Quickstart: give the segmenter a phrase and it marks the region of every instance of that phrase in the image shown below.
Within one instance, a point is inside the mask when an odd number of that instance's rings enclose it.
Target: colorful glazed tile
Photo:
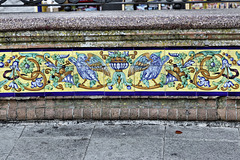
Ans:
[[[228,81],[226,77],[225,76],[227,70],[229,70],[224,68],[223,66],[226,60],[225,55],[228,51],[229,50],[217,49],[214,49],[210,50],[198,50],[198,54],[196,55],[201,55],[202,59],[199,66],[194,75],[194,80],[193,78],[194,83],[197,87],[197,95],[200,96],[205,96],[210,95],[208,96],[215,95],[219,95],[223,96],[227,95],[227,92],[230,91],[228,87],[224,87],[226,82]],[[220,94],[215,94],[218,93]]]
[[[17,59],[15,58],[17,57],[13,56],[12,52],[8,51],[7,52],[3,51],[1,52],[0,53],[0,68],[4,68],[5,66],[5,68],[10,67],[11,63]]]
[[[134,73],[135,77],[135,81],[134,85],[135,87],[135,91],[142,95],[143,93],[141,92],[145,91],[147,92],[151,91],[153,93],[152,94],[156,95],[156,91],[157,92],[161,93],[165,91],[165,87],[161,79],[164,74],[165,76],[165,71],[164,67],[165,63],[169,60],[169,56],[165,56],[165,51],[163,50],[137,50],[137,55],[133,62],[134,69],[133,71],[133,67],[130,71],[130,75]],[[150,94],[148,93],[147,93],[145,94]]]
[[[5,71],[9,68],[5,68],[4,66],[4,68],[0,68],[0,93],[12,92],[11,91],[7,89],[11,87],[8,87],[9,81],[6,77],[9,76],[5,74]],[[13,92],[14,94],[14,89]]]
[[[196,94],[196,86],[192,84],[192,79],[194,71],[198,64],[193,55],[196,53],[196,50],[180,50],[175,49],[177,50],[166,50],[165,53],[169,56],[169,60],[168,61],[165,65],[166,75],[166,86],[165,84],[166,90],[166,95],[176,95],[181,92],[189,92],[188,95],[195,96]],[[178,95],[182,95],[183,94],[178,94]]]
[[[110,74],[108,75],[105,74],[105,83],[106,81],[105,93],[106,95],[110,95],[114,96],[121,92],[122,95],[130,95],[128,94],[134,95],[134,89],[133,85],[134,81],[134,75],[130,77],[128,76],[129,68],[132,62],[131,54],[132,55],[134,55],[134,51],[127,51],[112,50],[108,51],[104,51],[103,54],[103,58],[106,58],[106,61],[105,59],[109,72],[110,70]]]
[[[13,52],[0,52],[0,63],[2,68],[1,69],[1,80],[0,84],[1,88],[1,93],[14,93],[14,97],[15,96],[15,92],[20,92],[25,89],[23,87],[21,84],[21,76],[23,76],[23,74],[21,72],[19,64],[19,59],[18,55]],[[29,68],[32,69],[34,68]]]
[[[240,66],[240,49],[192,49],[156,49],[138,48],[138,50],[131,50],[134,48],[127,48],[113,49],[91,49],[81,50],[73,49],[58,50],[54,49],[34,50],[15,50],[12,52],[2,50],[0,53],[0,84],[0,96],[45,96],[90,95],[109,95],[113,96],[144,95],[148,96],[152,95],[171,96],[179,95],[186,96],[193,96],[197,95],[202,96],[217,96],[238,95],[240,82],[239,74]]]
[[[240,88],[239,87],[240,83],[240,79],[239,75],[240,65],[239,61],[240,57],[239,52],[240,50],[230,49],[229,48],[228,52],[223,53],[222,64],[221,69],[222,69],[220,73],[218,74],[221,74],[223,85],[222,84],[223,89],[228,91],[229,92],[239,92]],[[222,71],[223,70],[225,71]]]
[[[73,77],[75,82],[75,91],[77,95],[81,95],[82,92],[89,92],[99,91],[104,92],[104,68],[104,63],[100,56],[100,51],[93,51],[90,50],[86,51],[74,51],[74,57],[70,57],[69,59],[72,64],[74,64],[74,73]]]

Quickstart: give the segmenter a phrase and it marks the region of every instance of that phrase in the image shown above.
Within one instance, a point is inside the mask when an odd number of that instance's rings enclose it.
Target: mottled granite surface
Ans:
[[[86,12],[68,12],[46,13],[22,13],[0,14],[0,31],[40,30],[118,30],[127,29],[131,30],[138,29],[219,29],[223,28],[227,29],[236,28],[240,28],[240,9],[234,9],[222,10],[182,10],[178,11],[174,10],[162,11],[131,11],[127,12],[119,11]]]

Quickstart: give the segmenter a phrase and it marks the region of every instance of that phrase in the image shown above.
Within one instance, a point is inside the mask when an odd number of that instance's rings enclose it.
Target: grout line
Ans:
[[[87,153],[88,149],[92,136],[94,132],[94,130],[96,126],[96,124],[95,124],[92,130],[89,141],[86,148],[84,155],[82,160],[84,160]]]
[[[240,140],[240,129],[238,128],[237,127],[238,131],[238,136]]]
[[[174,140],[179,140],[186,141],[190,141],[203,142],[201,141],[208,142],[229,142],[233,143],[238,142],[238,140],[234,140],[220,139],[213,139],[199,138],[167,138],[165,139]]]
[[[12,148],[9,153],[5,159],[6,160],[7,160],[10,155],[12,152],[15,146],[18,142],[18,141],[22,135],[24,130],[25,130],[26,126],[24,126],[24,129],[23,127],[22,131],[20,135],[14,144]]]
[[[166,129],[166,125],[164,128],[164,135],[163,139],[162,152],[162,159],[164,160],[164,156],[165,152],[164,153],[165,149],[165,141]]]
[[[19,140],[22,135],[24,130],[25,130],[26,126],[25,125],[19,137],[18,138]]]

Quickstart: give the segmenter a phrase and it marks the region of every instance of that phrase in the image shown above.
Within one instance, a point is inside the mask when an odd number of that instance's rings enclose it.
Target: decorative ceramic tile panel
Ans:
[[[1,50],[0,55],[0,96],[56,96],[99,95],[111,95],[116,96],[121,95],[134,95],[187,96],[238,96],[240,92],[239,84],[240,84],[239,70],[240,62],[240,49],[218,49],[173,49],[169,48],[155,49],[139,49],[135,48],[127,49],[122,48],[118,49],[104,49],[99,49],[90,50],[64,49],[54,50],[48,49],[31,51],[29,50],[17,51]]]

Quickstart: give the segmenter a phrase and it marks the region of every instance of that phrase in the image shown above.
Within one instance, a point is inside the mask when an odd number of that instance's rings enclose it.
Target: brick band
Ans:
[[[30,97],[22,99],[21,98],[1,99],[0,114],[0,118],[2,121],[31,120],[52,120],[56,119],[61,120],[84,120],[82,119],[90,120],[178,120],[182,121],[186,120],[197,121],[214,121],[218,120],[225,121],[240,121],[240,112],[239,110],[240,102],[239,98],[233,97],[209,97],[205,99],[206,97],[149,97],[145,96],[141,97],[106,97],[54,97],[38,98]]]

